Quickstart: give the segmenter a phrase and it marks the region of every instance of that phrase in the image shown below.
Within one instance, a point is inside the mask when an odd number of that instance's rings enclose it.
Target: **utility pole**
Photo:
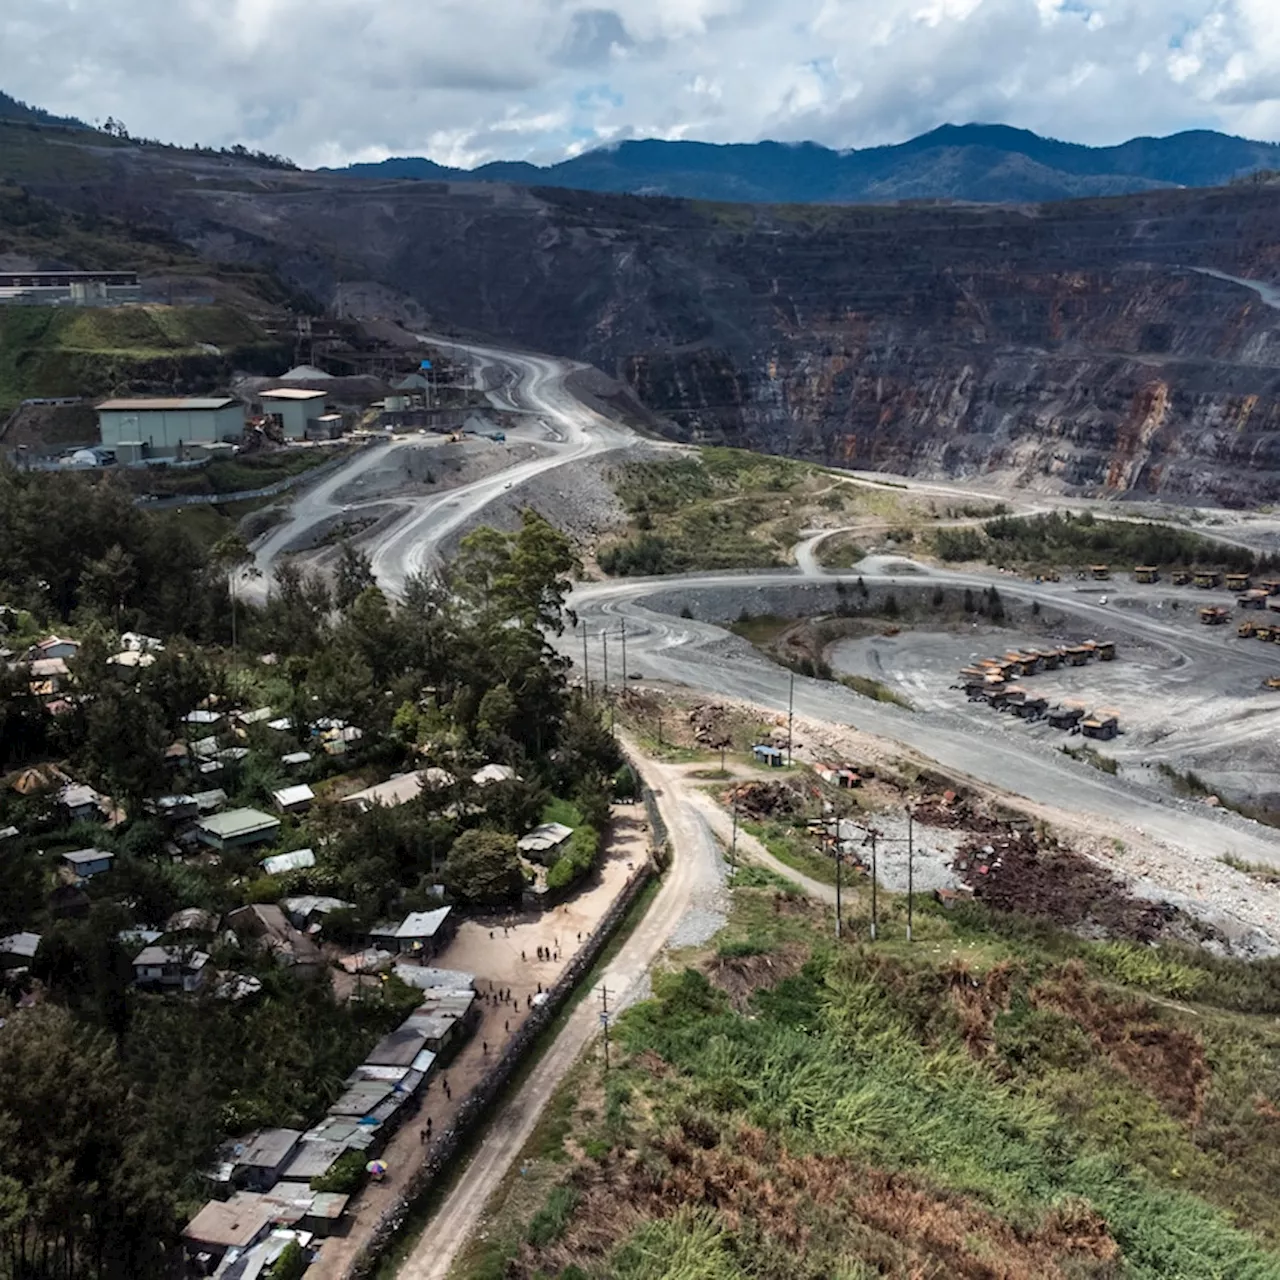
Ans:
[[[793,670],[790,674],[789,691],[788,724],[788,735],[787,764],[789,768],[792,763],[792,737],[794,702],[794,694],[795,674]]]
[[[836,830],[835,843],[835,858],[836,916],[835,935],[838,942],[842,939],[842,884],[841,873],[842,853],[840,845],[840,820],[838,815],[835,819]]]
[[[607,631],[602,631],[601,636],[603,656],[603,693],[606,699],[608,698],[609,687],[608,674],[608,662]]]
[[[877,939],[878,920],[877,899],[877,831],[873,828],[870,834],[871,854],[871,914],[870,935],[872,942]]]
[[[622,674],[621,678],[623,683],[622,687],[626,688],[627,672],[626,639],[626,631],[625,618],[620,618],[620,628],[622,652]]]
[[[584,694],[590,701],[591,695],[588,662],[588,645],[587,628],[585,619],[579,620],[582,631],[582,641],[583,651],[582,670]]]
[[[913,811],[908,808],[908,852],[907,927],[906,934],[908,943],[913,940],[912,930],[913,922]]]
[[[732,805],[732,816],[733,820],[730,859],[731,864],[736,864],[736,847],[738,827],[738,802],[735,794]]]
[[[602,984],[601,991],[602,1011],[599,1016],[603,1032],[604,1062],[604,1069],[607,1074],[610,1067],[609,1025],[608,993],[606,985]]]

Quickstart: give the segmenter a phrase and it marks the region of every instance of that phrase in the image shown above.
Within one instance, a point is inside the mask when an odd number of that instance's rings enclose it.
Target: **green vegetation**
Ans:
[[[738,881],[731,924],[714,952],[654,980],[654,999],[627,1012],[617,1028],[613,1069],[600,1092],[578,1077],[560,1100],[559,1127],[568,1126],[576,1159],[551,1162],[526,1151],[526,1178],[539,1196],[528,1209],[508,1201],[498,1216],[505,1245],[496,1270],[464,1269],[466,1277],[696,1277],[768,1280],[930,1275],[1168,1279],[1280,1277],[1280,1210],[1268,1190],[1280,1169],[1273,1132],[1280,1093],[1280,964],[1225,961],[1187,948],[1091,942],[971,903],[950,912],[917,904],[915,946],[907,946],[894,899],[879,947],[831,943],[826,912],[793,904],[779,910],[772,886],[752,889]],[[865,938],[866,894],[851,893],[855,931]]]
[[[1098,770],[1113,775],[1118,773],[1118,763],[1114,758],[1107,756],[1093,748],[1088,746],[1071,747],[1063,746],[1058,749],[1064,754],[1075,760],[1085,763]]]
[[[0,1276],[50,1275],[39,1259],[57,1254],[62,1280],[103,1275],[98,1252],[113,1258],[111,1274],[150,1280],[172,1273],[180,1225],[209,1193],[203,1175],[220,1140],[264,1126],[309,1127],[342,1089],[345,1076],[420,997],[395,979],[351,987],[310,962],[285,967],[246,934],[169,929],[172,913],[194,906],[223,918],[236,908],[300,892],[330,895],[352,904],[325,917],[324,940],[350,949],[365,946],[373,924],[437,905],[442,881],[458,904],[515,900],[526,884],[513,840],[548,811],[579,819],[575,859],[607,821],[611,780],[624,763],[596,708],[571,692],[545,635],[560,630],[573,555],[564,537],[531,513],[514,534],[482,529],[466,539],[447,579],[413,578],[394,612],[353,552],[333,588],[282,563],[264,607],[238,602],[233,631],[225,578],[246,556],[242,540],[226,537],[206,552],[164,516],[136,507],[116,484],[83,485],[78,478],[0,470],[0,600],[22,607],[6,618],[7,642],[22,648],[54,629],[77,636],[81,652],[69,661],[63,713],[51,715],[21,666],[5,670],[0,706],[0,825],[19,832],[0,842],[0,936],[27,929],[41,936],[29,971],[0,981],[0,1076]],[[208,789],[200,760],[233,747],[216,778],[232,806],[271,807],[271,792],[288,782],[308,781],[318,796],[308,815],[284,817],[274,845],[174,856],[174,826],[148,809],[158,796]],[[153,927],[169,945],[206,948],[208,982],[198,994],[148,994],[133,988],[134,931]],[[395,808],[342,805],[345,794],[428,763],[443,781]],[[111,798],[117,822],[72,822],[55,802],[63,776],[27,772],[50,762]],[[115,856],[65,911],[60,855],[93,845]],[[134,668],[108,663],[124,630],[141,630],[165,643],[152,665]],[[193,708],[272,709],[287,727],[231,719],[195,728],[183,719]],[[318,851],[314,868],[266,876],[260,858],[309,846]],[[478,786],[471,775],[486,761],[511,763],[519,778]],[[257,978],[262,989],[239,1000],[219,990],[223,973]],[[303,748],[312,759],[287,774],[280,756]],[[334,721],[360,729],[352,740],[332,737]],[[188,745],[185,760],[164,759],[166,747]],[[40,999],[19,1011],[13,1002],[35,990]]]
[[[242,313],[228,306],[146,306],[75,308],[12,306],[0,308],[0,410],[6,410],[27,397],[87,395],[92,397],[162,384],[183,387],[214,384],[228,380],[232,368],[264,373],[280,373],[288,358],[288,349],[269,339]],[[201,344],[219,348],[214,353]]]
[[[172,496],[200,493],[217,493],[230,494],[263,488],[306,472],[331,461],[339,455],[336,451],[316,449],[283,449],[265,453],[241,455],[233,460],[218,460],[198,469],[191,470],[154,466],[143,472],[127,472],[126,479],[138,489],[159,496]]]
[[[693,457],[623,464],[612,473],[613,486],[635,524],[636,534],[601,549],[596,558],[606,573],[618,575],[670,574],[700,569],[740,569],[778,566],[799,532],[791,512],[820,492],[831,490],[832,482],[817,467],[734,449],[706,448]]]
[[[835,884],[835,865],[833,859],[820,851],[804,833],[782,822],[773,819],[762,821],[745,819],[740,821],[741,829],[760,840],[770,854],[780,862],[807,877],[828,884]]]
[[[838,682],[860,695],[880,702],[895,705],[908,710],[915,710],[910,701],[882,682],[870,677],[854,675],[841,675]]]
[[[943,561],[979,560],[1006,566],[1082,566],[1101,561],[1127,571],[1136,563],[1169,568],[1188,568],[1199,565],[1221,567],[1235,571],[1262,570],[1275,567],[1276,557],[1259,556],[1247,549],[1216,541],[1187,530],[1156,523],[1099,519],[1089,512],[1078,514],[1056,512],[1029,517],[1001,517],[987,522],[982,529],[938,529],[933,535],[935,552]]]
[[[1280,869],[1270,864],[1250,861],[1229,853],[1222,856],[1220,860],[1225,864],[1263,883],[1275,885],[1280,885]]]

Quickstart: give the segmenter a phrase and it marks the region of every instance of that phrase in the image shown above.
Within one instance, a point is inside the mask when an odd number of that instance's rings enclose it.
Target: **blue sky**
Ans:
[[[709,0],[377,0],[73,0],[6,0],[0,6],[1,88],[49,109],[90,119],[121,118],[133,132],[180,142],[245,143],[316,165],[414,154],[465,167],[500,157],[552,161],[593,146],[632,137],[692,138],[710,141],[813,140],[838,148],[896,142],[945,122],[1001,122],[1076,141],[1107,144],[1140,134],[1207,126],[1266,139],[1280,139],[1280,0]]]

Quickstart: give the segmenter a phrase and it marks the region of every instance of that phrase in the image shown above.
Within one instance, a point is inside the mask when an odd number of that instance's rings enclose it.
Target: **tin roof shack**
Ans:
[[[263,951],[273,955],[277,964],[283,967],[297,967],[301,976],[314,976],[320,972],[323,962],[323,958],[316,944],[308,937],[289,923],[280,907],[273,904],[252,904],[229,913],[226,924],[241,938],[255,940]]]
[[[1227,573],[1225,577],[1225,584],[1227,589],[1236,593],[1247,591],[1251,585],[1251,576],[1247,573]]]
[[[1213,569],[1195,570],[1193,574],[1193,581],[1195,586],[1200,589],[1210,589],[1219,587],[1223,581],[1220,571]]]
[[[104,798],[91,787],[86,785],[71,784],[63,787],[58,796],[57,803],[71,820],[101,820],[104,816]]]
[[[304,932],[318,931],[322,929],[325,916],[334,911],[353,910],[355,904],[333,897],[321,895],[299,895],[283,899],[280,904],[291,925]]]
[[[246,808],[232,810],[202,818],[196,824],[195,829],[200,840],[218,850],[234,849],[272,841],[276,838],[280,828],[279,819],[260,811]]]
[[[316,860],[314,851],[308,847],[303,849],[275,855],[262,859],[261,866],[267,875],[281,875],[289,872],[309,869],[315,866]]]
[[[298,784],[273,791],[273,800],[278,811],[285,814],[304,814],[310,807],[315,798],[312,788],[306,784]]]
[[[426,787],[441,788],[453,785],[455,778],[444,769],[429,768],[399,775],[346,797],[342,802],[366,810],[376,805],[395,807],[417,798]]]
[[[269,1233],[274,1219],[274,1210],[259,1198],[239,1193],[226,1202],[210,1200],[183,1229],[182,1235],[189,1262],[196,1275],[211,1275],[230,1250],[246,1251]]]
[[[0,938],[0,971],[6,971],[29,968],[40,945],[41,935],[31,932],[20,932]]]
[[[114,853],[96,848],[86,848],[64,854],[61,858],[62,865],[80,882],[111,870],[115,857]]]
[[[1204,625],[1221,625],[1229,621],[1229,611],[1220,605],[1201,608],[1198,612],[1199,621]]]
[[[456,926],[451,907],[443,907],[432,911],[411,913],[398,923],[392,922],[375,926],[369,933],[370,945],[395,954],[407,954],[429,958],[440,950],[452,935]]]
[[[446,1059],[471,1032],[478,1020],[479,1012],[474,991],[467,989],[437,989],[424,991],[422,1003],[405,1025],[423,1034],[425,1047],[442,1059]]]
[[[785,753],[779,748],[766,744],[757,744],[752,747],[753,757],[756,763],[765,765],[771,768],[783,767],[785,763]]]
[[[200,990],[204,984],[206,970],[210,957],[206,952],[171,946],[148,946],[133,958],[134,983],[139,987],[163,990],[179,990],[190,993]]]
[[[1081,733],[1088,738],[1102,740],[1110,740],[1115,738],[1119,732],[1118,717],[1116,713],[1103,709],[1084,719],[1081,723]]]
[[[233,1177],[237,1185],[253,1191],[265,1192],[273,1188],[283,1175],[283,1171],[289,1164],[303,1135],[302,1131],[286,1128],[273,1128],[259,1131],[238,1144],[232,1155]]]
[[[573,828],[558,822],[542,823],[517,841],[517,848],[520,854],[532,861],[550,866],[557,859],[572,835]]]
[[[1136,582],[1144,584],[1150,584],[1158,582],[1159,578],[1158,568],[1155,566],[1145,565],[1135,566],[1134,573],[1134,578]]]

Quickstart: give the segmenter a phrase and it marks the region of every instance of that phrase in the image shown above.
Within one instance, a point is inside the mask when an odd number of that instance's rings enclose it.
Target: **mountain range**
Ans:
[[[650,140],[624,142],[543,167],[523,162],[497,161],[469,170],[445,167],[423,158],[393,158],[377,163],[355,164],[336,171],[360,178],[503,183],[631,194],[756,203],[869,203],[940,199],[986,203],[1025,202],[1126,194],[1162,188],[1218,186],[1257,170],[1280,168],[1280,145],[1252,141],[1207,130],[1183,132],[1163,138],[1140,137],[1112,147],[1091,147],[1042,137],[1030,131],[999,125],[945,125],[901,144],[840,152],[812,143],[715,144]]]

